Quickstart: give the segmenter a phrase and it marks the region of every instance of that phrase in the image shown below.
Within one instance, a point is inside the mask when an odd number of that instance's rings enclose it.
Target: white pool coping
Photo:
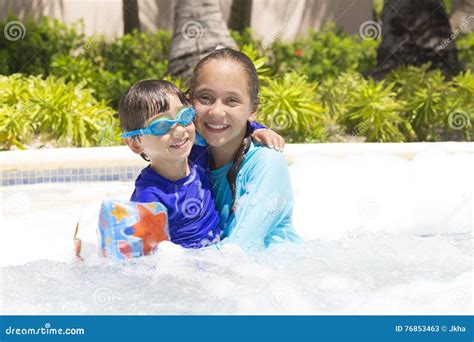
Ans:
[[[0,171],[20,170],[24,171],[61,168],[88,167],[142,166],[146,166],[147,162],[133,152],[126,146],[119,146],[115,147],[71,148],[44,149],[0,152]],[[330,157],[342,158],[359,154],[374,153],[397,156],[409,160],[419,153],[429,151],[442,152],[450,154],[457,153],[465,153],[474,154],[474,142],[442,142],[438,143],[331,143],[309,144],[286,144],[284,154],[290,165],[298,157],[314,154],[324,155]]]

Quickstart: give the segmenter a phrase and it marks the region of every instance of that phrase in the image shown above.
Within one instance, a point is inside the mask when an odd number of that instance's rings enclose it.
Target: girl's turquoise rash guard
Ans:
[[[293,204],[293,193],[287,163],[282,153],[266,147],[252,143],[236,177],[236,194],[234,210],[231,210],[232,200],[232,192],[227,177],[227,173],[233,165],[233,161],[218,169],[209,171],[213,186],[213,190],[216,206],[220,214],[222,236],[221,234],[222,243],[230,242],[235,243],[246,249],[258,249],[277,242],[301,242],[300,238],[294,229],[292,220]],[[202,162],[209,157],[201,155],[201,165],[209,163]]]

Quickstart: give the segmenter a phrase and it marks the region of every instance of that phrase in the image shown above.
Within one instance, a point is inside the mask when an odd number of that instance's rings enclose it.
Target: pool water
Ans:
[[[336,158],[318,154],[296,160],[290,167],[295,196],[295,227],[306,242],[296,245],[288,244],[276,245],[264,251],[248,253],[231,244],[219,250],[186,250],[170,243],[162,243],[156,255],[118,263],[101,259],[97,254],[96,223],[101,200],[107,198],[128,200],[133,188],[133,182],[117,182],[24,185],[1,188],[2,202],[0,253],[0,314],[430,314],[473,314],[473,234],[474,218],[473,185],[474,154],[456,154],[428,151],[416,155],[413,160],[372,153],[343,158]],[[77,220],[84,243],[85,262],[74,261],[72,238]]]

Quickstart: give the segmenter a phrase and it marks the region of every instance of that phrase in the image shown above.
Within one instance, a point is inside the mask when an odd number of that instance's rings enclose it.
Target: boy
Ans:
[[[135,189],[130,200],[134,202],[161,202],[168,210],[168,221],[170,241],[188,248],[199,248],[218,242],[220,234],[219,228],[219,216],[212,197],[212,184],[203,169],[188,163],[188,157],[195,140],[195,129],[192,121],[195,115],[194,110],[186,106],[186,101],[180,90],[170,82],[159,80],[145,80],[134,85],[122,96],[119,107],[120,126],[125,133],[121,135],[131,150],[150,162],[149,166],[142,170],[135,183]]]
[[[149,166],[142,170],[135,183],[135,189],[130,200],[134,202],[159,202],[167,208],[170,240],[175,243],[187,248],[199,248],[218,243],[220,238],[219,215],[212,196],[212,184],[205,167],[190,163],[188,159],[196,139],[196,134],[193,122],[195,115],[194,108],[188,107],[185,97],[177,87],[168,81],[160,80],[145,80],[137,83],[127,90],[121,99],[119,107],[120,126],[123,132],[122,137],[131,150],[150,162]],[[275,141],[275,133],[267,129],[259,130],[259,135],[253,137],[264,143]],[[205,146],[194,146],[193,154],[207,155]],[[252,130],[264,127],[252,122]]]

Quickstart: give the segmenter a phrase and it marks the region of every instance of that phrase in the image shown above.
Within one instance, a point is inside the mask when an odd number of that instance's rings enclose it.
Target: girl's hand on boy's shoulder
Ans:
[[[265,145],[278,151],[282,152],[284,148],[285,144],[285,139],[275,132],[270,129],[256,129],[251,136],[253,141],[261,145]]]

